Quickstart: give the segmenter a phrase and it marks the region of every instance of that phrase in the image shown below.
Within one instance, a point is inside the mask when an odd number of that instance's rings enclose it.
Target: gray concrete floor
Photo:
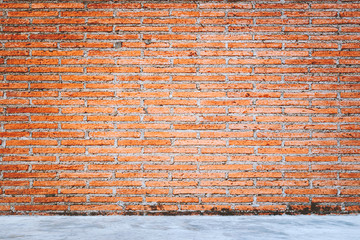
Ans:
[[[0,239],[27,240],[72,240],[83,239],[110,240],[114,239],[125,240],[198,240],[204,239],[229,240],[237,239],[246,240],[255,240],[259,239],[270,240],[286,239],[307,240],[312,239],[321,240],[338,239],[336,240],[360,239],[360,215],[340,216],[321,216],[312,215],[308,216],[83,216],[0,216]]]

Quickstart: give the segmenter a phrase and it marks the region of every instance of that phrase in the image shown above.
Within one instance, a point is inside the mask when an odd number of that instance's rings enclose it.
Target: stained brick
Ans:
[[[321,213],[359,213],[360,154],[359,97],[360,81],[359,8],[359,3],[314,2],[235,1],[219,0],[180,2],[139,0],[135,2],[40,2],[26,3],[6,1],[0,4],[0,48],[0,155],[1,161],[0,202],[2,214],[139,214],[199,214],[218,213],[220,208],[231,214],[277,214],[281,213],[300,214],[316,205]]]

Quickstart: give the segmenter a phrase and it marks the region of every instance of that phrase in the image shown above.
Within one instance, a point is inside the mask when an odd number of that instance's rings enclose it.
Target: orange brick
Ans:
[[[311,2],[231,1],[174,2],[161,0],[156,2],[145,1],[77,2],[0,2],[1,31],[0,38],[0,146],[1,169],[0,210],[2,214],[55,215],[135,214],[140,215],[207,214],[354,214],[359,213],[359,122],[360,57],[359,32],[360,3]]]

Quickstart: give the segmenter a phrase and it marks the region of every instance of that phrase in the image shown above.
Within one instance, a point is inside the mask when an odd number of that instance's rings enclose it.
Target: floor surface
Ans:
[[[83,239],[110,240],[114,239],[125,240],[197,240],[202,239],[231,240],[235,239],[248,240],[264,239],[269,240],[288,239],[305,240],[313,239],[320,240],[333,240],[360,239],[360,215],[340,216],[322,216],[311,215],[307,216],[85,216],[0,216],[0,239],[25,240],[72,240]]]

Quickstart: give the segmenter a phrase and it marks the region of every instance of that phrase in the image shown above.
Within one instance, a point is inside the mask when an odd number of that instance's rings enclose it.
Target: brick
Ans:
[[[257,201],[262,202],[301,202],[309,202],[309,198],[307,197],[263,197],[259,196],[258,198],[257,196]]]
[[[213,27],[207,26],[209,27],[204,26],[206,27],[173,27],[171,28],[173,32],[222,32],[226,29],[223,27]]]
[[[116,205],[106,204],[108,205],[91,205],[87,204],[89,205],[74,205],[70,206],[70,210],[73,211],[119,211],[123,209],[123,207]]]
[[[3,31],[8,32],[56,32],[56,27],[46,27],[30,26],[32,27],[24,26],[19,26],[15,27],[3,27]]]
[[[56,174],[57,173],[5,173],[7,172],[3,173],[3,177],[6,178],[55,178]]]
[[[0,2],[2,24],[0,60],[0,120],[1,190],[1,214],[75,214],[79,215],[112,214],[245,214],[303,214],[310,209],[312,213],[327,214],[359,213],[359,148],[359,67],[359,4],[355,2],[298,2],[250,1],[154,2],[142,0],[135,2],[116,1],[104,3],[96,2]]]
[[[12,195],[38,195],[53,194],[57,194],[58,192],[58,190],[56,189],[8,189],[4,192],[7,194]]]
[[[31,39],[37,39],[37,40],[41,39],[58,40],[64,39],[65,40],[79,40],[84,38],[84,36],[80,34],[32,34],[28,37]]]
[[[64,205],[25,205],[23,206],[15,206],[16,211],[66,211],[68,208],[68,206]]]
[[[285,11],[284,15],[285,14],[288,17],[334,17],[338,14],[337,13],[336,11]]]
[[[31,199],[30,197],[5,197],[0,200],[1,203],[28,203],[32,200]]]
[[[60,26],[59,29],[60,32],[110,32],[112,31],[112,27],[108,26]]]
[[[85,23],[85,20],[83,19],[34,19],[33,22],[33,24],[78,24]]]

